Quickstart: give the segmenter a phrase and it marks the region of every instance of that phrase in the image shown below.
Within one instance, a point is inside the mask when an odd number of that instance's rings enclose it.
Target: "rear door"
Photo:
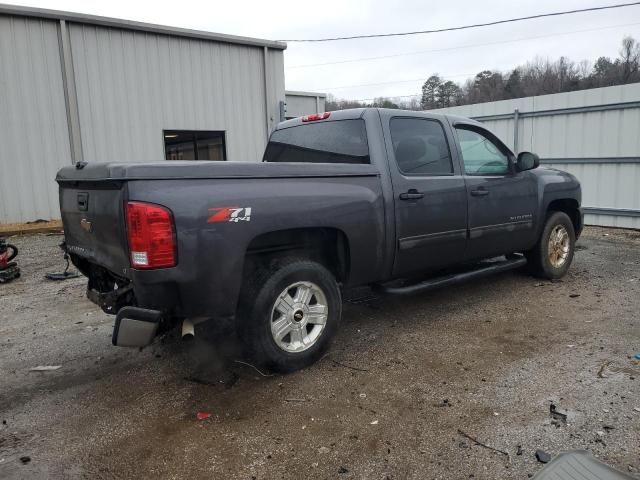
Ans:
[[[485,258],[518,251],[531,244],[534,229],[538,195],[536,177],[529,172],[515,172],[515,156],[493,133],[475,124],[454,123],[457,147],[463,164],[468,206],[469,242],[466,257],[470,259]]]
[[[426,114],[411,116],[396,116],[388,111],[381,111],[387,146],[390,172],[393,184],[397,245],[393,274],[397,277],[417,272],[431,270],[458,262],[463,258],[467,240],[467,206],[464,180],[455,157],[456,151],[452,144],[453,138],[447,124],[438,117]]]

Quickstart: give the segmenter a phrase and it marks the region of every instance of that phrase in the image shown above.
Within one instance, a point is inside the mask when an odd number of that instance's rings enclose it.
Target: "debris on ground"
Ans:
[[[640,373],[638,370],[624,365],[620,366],[614,361],[606,361],[600,368],[597,373],[598,378],[606,378],[610,376],[625,374],[631,376],[629,377],[634,377]]]
[[[31,460],[32,459],[28,456],[22,456],[21,458],[20,456],[20,461],[24,464],[28,464]]]
[[[376,425],[378,424],[378,420],[373,420],[373,421],[369,423],[372,425]]]
[[[239,360],[234,360],[234,362],[243,365],[248,366],[252,368],[262,376],[265,377],[269,377],[274,375],[272,374],[268,374],[263,372],[255,366],[247,362]]]
[[[550,454],[540,449],[537,449],[535,453],[536,459],[541,463],[545,464],[549,462],[550,462],[551,458]]]
[[[332,359],[331,361],[335,364],[346,368],[358,371],[367,372],[370,370],[366,369],[349,365],[348,365]]]
[[[564,424],[568,423],[567,422],[567,414],[559,412],[555,404],[551,403],[549,407],[550,415],[552,419],[552,424],[555,424],[556,426],[560,426],[560,422]]]
[[[640,360],[640,353],[636,353],[634,356],[634,357],[636,360]]]
[[[338,469],[338,473],[341,474],[345,474],[349,472],[349,471],[346,467],[342,466]]]
[[[577,294],[573,293],[575,294],[570,294],[569,297],[571,298],[575,298],[580,297],[580,294]]]
[[[197,412],[196,416],[197,420],[201,421],[207,419],[211,417],[211,413],[207,412]]]
[[[65,252],[63,257],[66,263],[66,266],[63,272],[54,272],[46,273],[45,276],[46,279],[54,281],[63,281],[68,279],[77,278],[80,276],[77,272],[69,271],[70,265],[69,259],[69,255],[66,250],[66,242],[63,241],[59,246]]]
[[[330,449],[327,447],[323,446],[319,448],[318,449],[318,453],[322,454],[326,454],[330,452]]]
[[[506,456],[508,461],[510,458],[509,453],[505,451],[492,447],[486,444],[479,441],[475,438],[469,435],[460,429],[458,429],[458,433],[463,436],[470,440],[474,443],[485,448],[496,452]]]
[[[33,367],[28,370],[31,371],[37,371],[41,372],[46,371],[52,371],[60,369],[63,365],[41,365],[39,366]]]
[[[20,270],[17,265],[17,263],[11,261],[18,255],[18,249],[13,245],[7,243],[4,239],[0,237],[0,283],[7,283],[20,277]]]
[[[522,447],[521,445],[517,445],[516,450],[516,455],[521,456],[523,453]]]

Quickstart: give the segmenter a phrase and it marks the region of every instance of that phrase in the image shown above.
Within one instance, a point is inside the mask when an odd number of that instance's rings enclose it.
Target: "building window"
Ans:
[[[164,130],[165,156],[166,160],[214,160],[221,161],[226,160],[225,135],[225,131],[200,131],[178,130]]]

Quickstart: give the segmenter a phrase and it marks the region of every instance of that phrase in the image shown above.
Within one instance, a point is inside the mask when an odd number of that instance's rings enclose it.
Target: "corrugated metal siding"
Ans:
[[[561,159],[640,157],[640,107],[593,112],[574,112],[565,114],[520,118],[518,129],[518,151],[535,151],[543,159],[559,159],[547,166],[570,172],[581,180],[583,191],[583,205],[589,207],[629,209],[640,211],[640,163],[593,163],[585,164],[563,163]],[[521,112],[537,112],[577,107],[584,107],[640,101],[640,84],[625,85],[511,100],[442,109],[438,112],[470,117],[481,117],[491,115],[512,114],[516,108]],[[585,219],[590,224],[635,228],[640,228],[640,218],[627,216],[600,215],[588,214]],[[514,119],[485,120],[484,123],[506,143],[513,148],[514,142]]]
[[[13,223],[27,220],[59,218],[58,207],[57,186],[53,179],[58,169],[71,162],[65,103],[58,43],[58,22],[0,15],[0,143],[2,150],[0,154],[0,223]]]
[[[70,30],[84,157],[89,162],[123,161],[157,161],[165,159],[162,129],[226,130],[227,159],[241,161],[257,161],[261,159],[266,140],[264,89],[264,67],[263,50],[258,48],[86,25],[71,24]],[[271,70],[273,90],[268,97],[284,96],[283,71],[275,66]],[[282,62],[282,51],[270,52],[271,63]]]
[[[298,95],[294,93],[290,93],[286,92],[286,96],[287,110],[286,114],[287,118],[293,118],[313,113],[325,112],[325,97],[319,97],[308,95]]]

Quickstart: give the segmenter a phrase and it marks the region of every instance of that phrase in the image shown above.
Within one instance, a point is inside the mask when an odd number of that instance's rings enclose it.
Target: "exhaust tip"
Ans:
[[[182,339],[183,341],[187,341],[192,340],[195,336],[194,324],[189,320],[185,319],[182,324]]]

